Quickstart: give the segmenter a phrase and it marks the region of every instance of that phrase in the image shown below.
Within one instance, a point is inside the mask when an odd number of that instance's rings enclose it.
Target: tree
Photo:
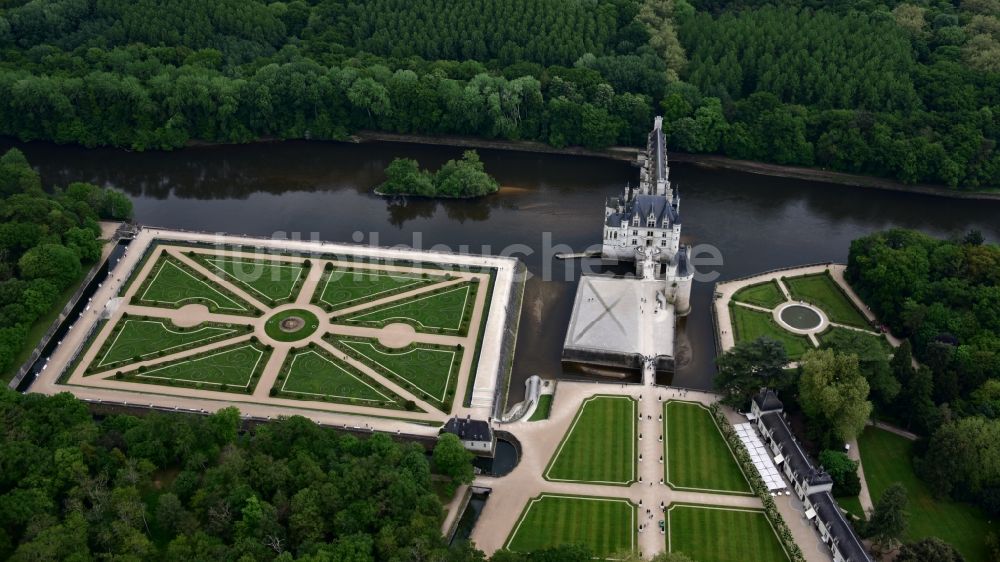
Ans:
[[[899,483],[894,483],[885,489],[881,497],[875,504],[869,515],[868,521],[865,526],[865,536],[872,539],[874,544],[881,546],[886,550],[890,550],[906,532],[908,516],[906,511],[908,500],[907,490]]]
[[[940,427],[929,440],[925,454],[915,462],[918,472],[935,493],[945,497],[955,494],[971,499],[979,499],[983,492],[1000,481],[1000,420],[992,420],[975,416],[949,422]]]
[[[843,452],[831,450],[824,450],[820,452],[819,459],[820,464],[833,479],[833,495],[840,497],[855,497],[861,492],[861,483],[857,471],[859,462],[851,459]]]
[[[858,356],[859,369],[869,384],[872,398],[879,408],[888,411],[900,392],[900,383],[895,377],[889,361],[884,340],[880,338],[874,338],[867,334],[853,330],[842,330],[833,332],[822,339],[821,349],[831,349],[842,352],[852,353]]]
[[[445,433],[439,437],[432,454],[434,470],[451,478],[453,482],[467,484],[472,482],[474,474],[471,462],[475,456],[465,448],[457,436],[453,434]]]
[[[44,279],[51,280],[60,289],[66,289],[81,276],[80,256],[72,249],[60,244],[48,243],[36,246],[25,253],[17,263],[22,276],[27,279]]]
[[[749,342],[740,342],[715,360],[718,370],[713,383],[716,389],[724,395],[723,402],[734,407],[744,407],[752,395],[765,386],[781,386],[785,377],[784,368],[788,361],[787,354],[782,343],[765,336]]]
[[[432,176],[427,172],[420,169],[417,161],[411,159],[397,158],[392,161],[385,171],[386,181],[378,186],[377,191],[384,194],[406,194],[431,197],[435,192]]]
[[[936,537],[929,537],[919,541],[908,543],[902,545],[898,554],[895,558],[895,562],[965,562],[964,557],[951,545]]]
[[[809,419],[810,425],[821,442],[829,444],[835,441],[846,442],[853,440],[862,430],[872,411],[872,404],[868,401],[869,385],[859,371],[856,356],[837,353],[831,350],[813,350],[803,355],[800,361],[801,373],[798,387],[800,403],[804,412]]]
[[[476,197],[496,192],[499,188],[498,182],[485,172],[485,168],[476,151],[470,150],[464,152],[460,160],[449,160],[434,176],[435,194],[439,196],[454,197]]]

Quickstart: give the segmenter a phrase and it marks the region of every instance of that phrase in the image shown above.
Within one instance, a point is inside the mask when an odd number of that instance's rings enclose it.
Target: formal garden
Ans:
[[[664,404],[664,430],[665,440],[664,481],[674,489],[729,494],[752,494],[749,484],[733,455],[709,409],[699,403],[670,400]]]
[[[76,361],[61,380],[66,381],[77,371],[77,383],[109,385],[117,381],[253,395],[255,401],[283,400],[324,405],[343,405],[430,414],[451,412],[463,377],[472,385],[489,304],[477,311],[482,289],[492,296],[493,273],[482,267],[470,272],[447,271],[442,266],[408,261],[391,264],[312,254],[308,257],[286,252],[243,251],[227,247],[225,252],[197,244],[156,243],[146,251],[119,293],[122,297],[108,319],[99,321]],[[257,387],[266,370],[266,388]]]
[[[598,395],[584,401],[553,456],[544,474],[545,480],[583,482],[627,486],[636,480],[636,429],[637,405],[634,399],[624,396],[608,396]]]
[[[609,558],[634,551],[636,542],[637,516],[637,507],[626,499],[552,494],[547,493],[529,500],[506,542],[506,549],[516,552],[530,552],[549,547],[567,544],[584,545],[598,558]]]
[[[841,285],[828,270],[800,275],[790,272],[788,276],[774,277],[741,287],[732,294],[728,307],[734,342],[752,341],[763,336],[779,341],[783,344],[790,360],[796,361],[807,351],[819,347],[828,347],[847,352],[853,351],[853,336],[869,338],[885,348],[887,355],[891,353],[891,345],[855,304]]]

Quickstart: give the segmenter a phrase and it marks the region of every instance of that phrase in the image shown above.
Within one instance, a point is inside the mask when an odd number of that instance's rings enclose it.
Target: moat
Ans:
[[[479,200],[414,201],[405,206],[392,205],[369,192],[382,178],[382,170],[395,157],[411,157],[432,168],[461,155],[461,148],[385,143],[359,145],[296,141],[251,145],[192,148],[172,153],[143,153],[5,141],[0,141],[0,151],[17,145],[41,172],[45,186],[83,180],[122,189],[134,199],[136,220],[147,225],[263,236],[274,235],[387,245],[443,246],[457,251],[466,246],[472,253],[497,253],[512,247],[534,276],[527,284],[509,402],[520,400],[527,376],[561,377],[560,356],[579,270],[590,262],[557,261],[543,249],[561,244],[579,252],[601,243],[601,212],[593,203],[620,191],[624,182],[636,182],[638,170],[627,163],[595,158],[487,150],[479,151],[488,171],[504,186],[500,193]],[[719,281],[780,267],[814,262],[846,260],[850,240],[872,231],[894,227],[914,228],[941,237],[956,236],[969,229],[980,229],[989,241],[1000,241],[1000,202],[956,200],[706,169],[673,163],[671,178],[685,196],[683,244],[714,244],[723,257]],[[676,386],[710,388],[715,350],[710,309],[712,282],[694,282],[691,315],[678,325]],[[549,270],[552,281],[540,279]]]

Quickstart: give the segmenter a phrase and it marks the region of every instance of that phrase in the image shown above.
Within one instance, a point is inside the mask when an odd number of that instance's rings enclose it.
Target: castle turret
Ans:
[[[668,295],[672,296],[672,300],[677,315],[682,316],[686,316],[691,310],[690,301],[693,279],[693,269],[690,265],[690,247],[684,245],[677,254],[677,260],[676,273],[672,279],[668,277],[666,281],[670,284],[667,288]]]

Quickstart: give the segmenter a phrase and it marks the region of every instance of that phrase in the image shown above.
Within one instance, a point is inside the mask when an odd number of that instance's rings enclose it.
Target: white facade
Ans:
[[[693,272],[689,266],[690,249],[680,245],[681,232],[680,197],[669,181],[669,172],[661,117],[657,117],[653,129],[649,134],[646,153],[640,156],[640,182],[636,188],[626,187],[622,196],[608,198],[605,205],[602,253],[603,259],[636,262],[636,276],[649,278],[651,274],[666,283],[663,292],[668,302],[675,305],[677,315],[685,316],[690,310],[690,295]]]

